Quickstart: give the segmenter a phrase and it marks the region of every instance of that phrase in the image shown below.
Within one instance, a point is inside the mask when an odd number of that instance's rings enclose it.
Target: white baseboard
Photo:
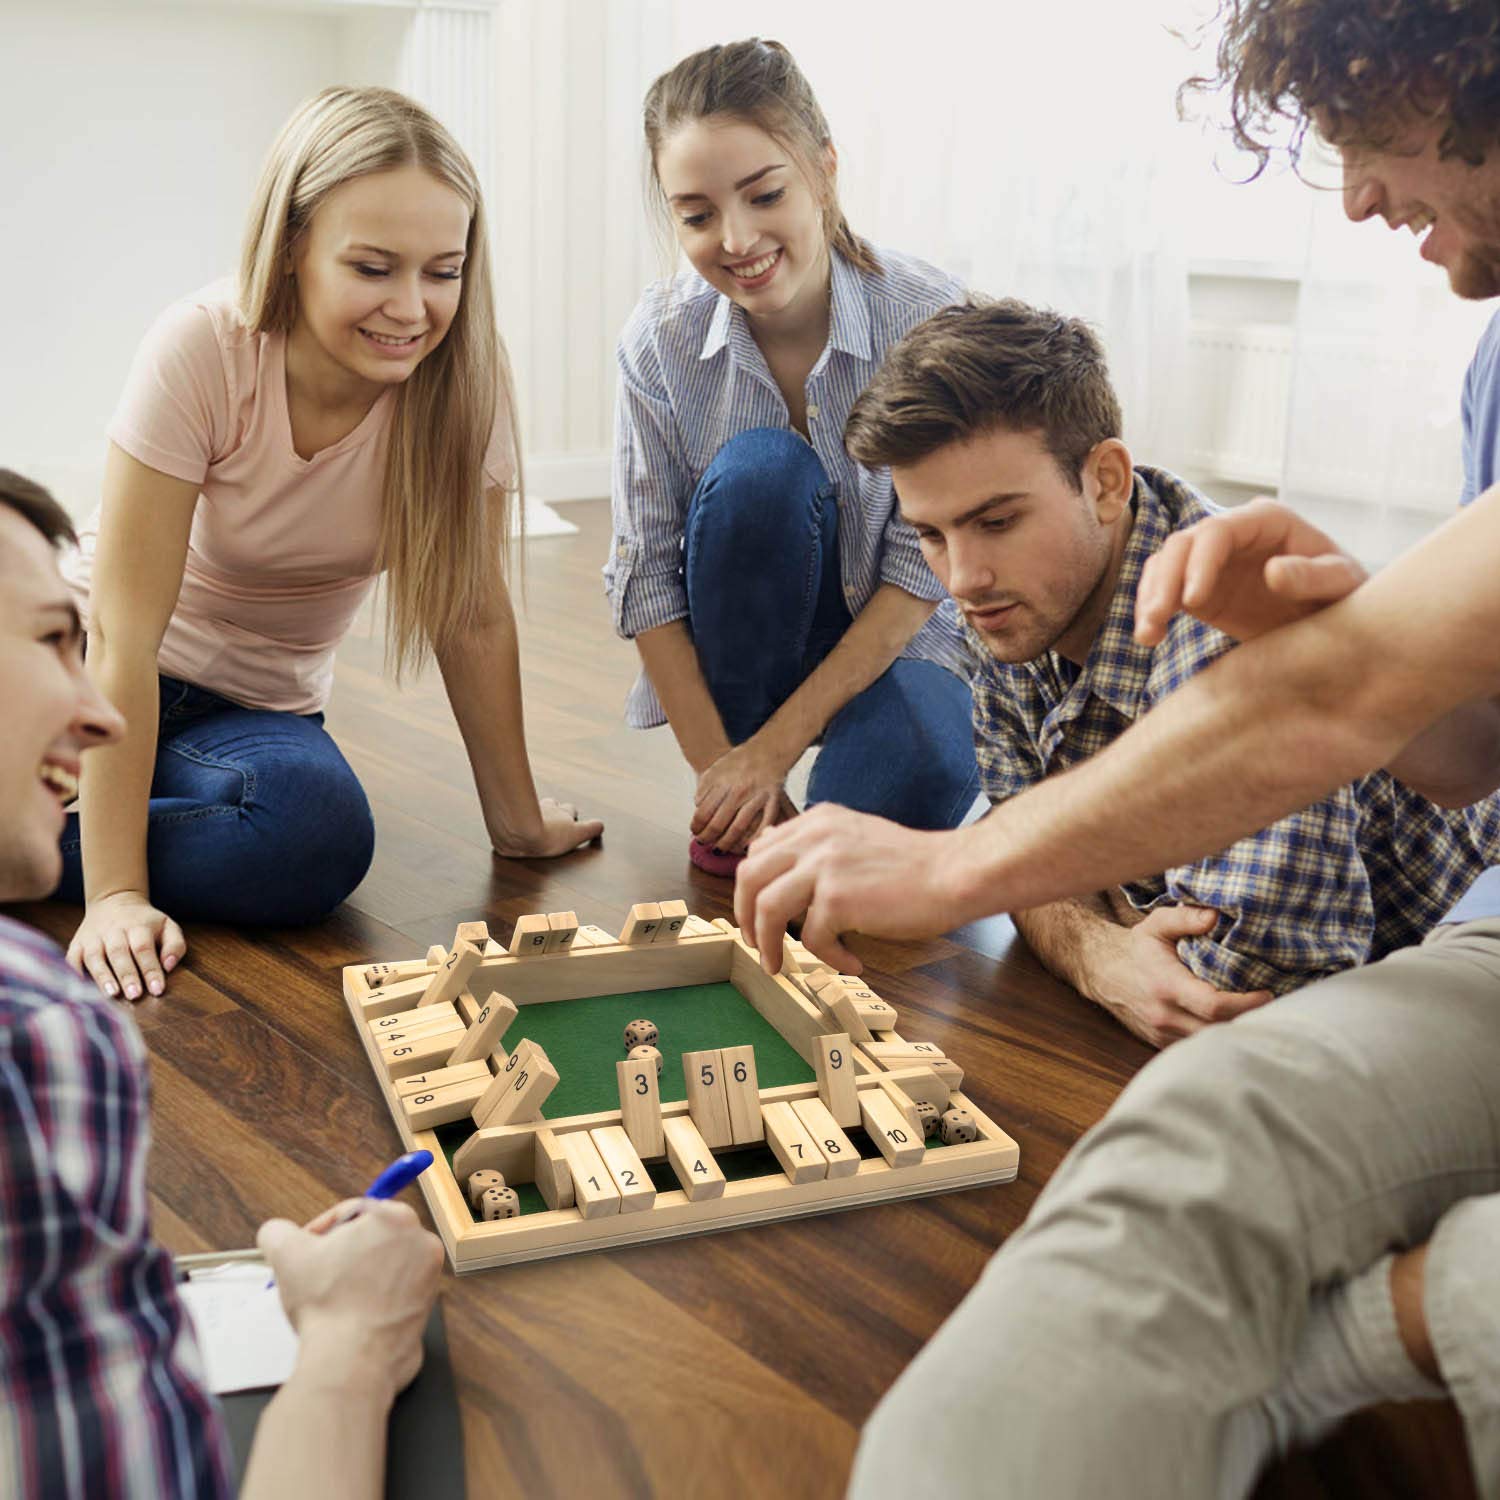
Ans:
[[[559,454],[528,457],[525,464],[525,483],[529,497],[550,503],[607,498],[610,493],[611,455],[606,452],[579,455]]]

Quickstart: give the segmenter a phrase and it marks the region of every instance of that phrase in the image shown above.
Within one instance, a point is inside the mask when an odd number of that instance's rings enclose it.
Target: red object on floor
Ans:
[[[708,845],[694,838],[689,844],[689,857],[692,864],[707,874],[732,878],[744,857],[743,853],[728,852]]]

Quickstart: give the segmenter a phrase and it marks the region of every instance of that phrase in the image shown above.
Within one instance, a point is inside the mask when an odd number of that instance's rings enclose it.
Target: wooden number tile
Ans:
[[[632,906],[628,917],[619,937],[619,942],[628,945],[641,945],[653,942],[661,924],[661,907],[656,903],[641,903]]]
[[[470,976],[482,960],[481,948],[471,943],[465,943],[455,947],[439,967],[419,1003],[423,1007],[436,1004],[452,1003],[468,983]]]
[[[542,1106],[560,1080],[542,1048],[528,1040],[523,1040],[475,1106],[472,1113],[476,1126],[483,1128],[533,1120],[540,1116]]]
[[[413,1129],[430,1129],[469,1118],[473,1108],[491,1082],[487,1071],[485,1077],[468,1079],[403,1097],[402,1104],[407,1122]]]
[[[881,1082],[897,1089],[914,1102],[929,1102],[941,1112],[949,1107],[952,1091],[946,1082],[927,1064],[913,1066],[897,1063],[891,1065],[899,1071],[899,1076],[889,1078],[881,1077]]]
[[[721,1054],[717,1049],[681,1054],[690,1116],[711,1149],[718,1149],[732,1144],[733,1138]]]
[[[571,1170],[558,1138],[551,1129],[543,1128],[535,1132],[534,1182],[551,1210],[558,1210],[575,1206],[575,1195]]]
[[[862,1000],[854,997],[853,1001],[856,1014],[872,1032],[895,1030],[899,1022],[897,1011],[888,1003],[880,999]]]
[[[878,1041],[872,1040],[862,1046],[868,1056],[890,1067],[896,1067],[908,1063],[912,1065],[930,1065],[944,1057],[942,1048],[932,1043],[897,1041]]]
[[[663,1120],[663,1129],[668,1160],[687,1198],[695,1202],[721,1197],[725,1190],[726,1180],[710,1149],[691,1119],[686,1116],[676,1116]]]
[[[582,924],[574,941],[575,948],[606,946],[615,946],[619,940],[597,924]]]
[[[846,1033],[819,1035],[813,1039],[814,1053],[813,1059],[819,1097],[839,1126],[847,1128],[858,1125],[861,1121],[851,1042]]]
[[[572,1177],[577,1210],[585,1220],[621,1213],[620,1192],[587,1131],[576,1131],[558,1136],[558,1144],[563,1153]]]
[[[825,965],[823,968],[811,971],[808,976],[809,986],[816,992],[820,993],[830,985],[842,988],[846,986],[863,987],[862,982],[858,977],[839,974]]]
[[[950,1091],[956,1093],[961,1089],[964,1077],[963,1069],[950,1059],[940,1057],[924,1063],[946,1084]],[[899,1066],[899,1064],[888,1064],[888,1066]]]
[[[623,1126],[636,1151],[643,1157],[653,1158],[661,1156],[665,1149],[662,1131],[662,1116],[658,1075],[654,1058],[619,1061],[616,1065]]]
[[[529,957],[538,956],[546,951],[550,933],[549,921],[545,914],[531,914],[518,917],[510,942],[509,951],[513,956]]]
[[[719,931],[712,923],[701,917],[690,914],[687,918],[681,936],[688,937],[713,936]]]
[[[431,1069],[402,1077],[394,1082],[398,1097],[405,1097],[413,1093],[429,1092],[455,1084],[479,1079],[487,1086],[492,1076],[488,1066],[482,1059],[456,1066]]]
[[[920,1114],[913,1099],[900,1089],[897,1084],[882,1075],[877,1082],[906,1120],[914,1135],[919,1136],[923,1134]]]
[[[394,1032],[408,1032],[415,1029],[431,1030],[449,1024],[456,1018],[463,1024],[455,1007],[438,1007],[416,1008],[393,1013],[370,1022],[369,1029],[377,1042]]]
[[[488,1057],[492,1053],[502,1050],[504,1035],[518,1013],[515,1003],[497,991],[489,996],[455,1047],[448,1060],[450,1066]]]
[[[683,900],[671,900],[660,903],[660,924],[653,939],[657,942],[674,941],[682,935],[688,915],[686,904]]]
[[[764,1138],[754,1046],[744,1045],[721,1050],[721,1059],[725,1077],[732,1143],[736,1145],[759,1141]]]
[[[860,1160],[858,1152],[820,1098],[791,1101],[793,1112],[820,1148],[827,1162],[827,1174],[831,1179],[852,1176],[858,1172]]]
[[[765,1138],[790,1181],[795,1184],[827,1178],[828,1162],[826,1156],[788,1103],[777,1101],[763,1106]]]
[[[454,948],[465,942],[471,943],[483,950],[490,937],[487,922],[481,920],[459,923],[455,932]]]
[[[925,1160],[926,1148],[921,1129],[913,1131],[906,1117],[879,1086],[860,1090],[860,1105],[866,1131],[891,1167],[915,1166]]]
[[[438,1012],[433,1022],[415,1022],[399,1027],[386,1029],[377,1035],[377,1046],[383,1053],[399,1043],[429,1038],[448,1037],[450,1048],[462,1033],[463,1023],[451,1006],[433,1008]]]
[[[595,1129],[589,1132],[594,1145],[610,1174],[619,1192],[621,1214],[653,1208],[656,1198],[656,1190],[645,1167],[622,1126],[608,1126]]]
[[[380,1049],[380,1059],[388,1077],[394,1080],[416,1073],[444,1067],[455,1042],[455,1033],[440,1032],[396,1042]]]
[[[579,925],[576,913],[571,911],[548,913],[548,933],[545,949],[548,953],[570,951],[574,945],[578,935]]]
[[[872,1033],[855,1008],[856,1004],[851,991],[829,987],[820,992],[820,1000],[827,1006],[834,1023],[850,1036],[853,1042],[862,1044],[873,1040]]]

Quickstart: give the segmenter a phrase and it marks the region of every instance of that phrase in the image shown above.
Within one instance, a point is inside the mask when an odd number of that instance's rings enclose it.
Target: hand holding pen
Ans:
[[[389,1200],[402,1191],[432,1164],[433,1158],[429,1151],[421,1150],[407,1153],[390,1164],[380,1172],[360,1199],[335,1205],[306,1225],[306,1233],[325,1234],[352,1221],[365,1212],[369,1201]],[[274,1274],[266,1285],[268,1289],[275,1284]]]

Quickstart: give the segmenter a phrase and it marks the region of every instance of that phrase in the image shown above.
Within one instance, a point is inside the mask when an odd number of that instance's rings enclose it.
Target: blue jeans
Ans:
[[[161,676],[157,757],[149,802],[147,854],[151,902],[178,920],[246,925],[286,925],[316,920],[335,908],[361,882],[374,854],[374,824],[363,788],[322,724],[324,717],[245,708],[198,686]],[[61,844],[64,872],[56,897],[77,903],[84,899],[77,812],[70,814]]]
[[[684,570],[692,634],[705,677],[732,744],[749,739],[822,661],[852,623],[843,594],[839,556],[837,495],[812,447],[787,429],[753,429],[734,436],[717,454],[692,495],[685,533]],[[935,663],[901,657],[834,716],[824,732],[809,784],[809,803],[832,802],[922,829],[946,829],[960,825],[978,795],[970,689],[965,681]]]

